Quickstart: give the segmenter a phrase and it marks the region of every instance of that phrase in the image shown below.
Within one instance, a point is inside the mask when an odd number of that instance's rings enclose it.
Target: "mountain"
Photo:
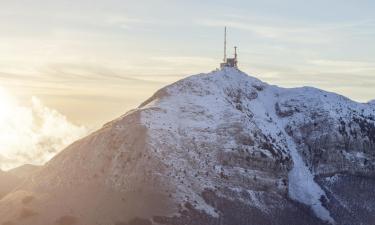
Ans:
[[[20,166],[9,171],[8,172],[8,173],[17,177],[21,179],[26,179],[32,176],[33,173],[36,173],[37,170],[40,169],[40,166],[38,166],[30,164],[27,164]]]
[[[21,183],[21,180],[15,176],[12,175],[6,172],[0,170],[0,199],[10,192],[17,186]]]
[[[9,171],[1,171],[0,169],[0,199],[4,197],[5,195],[9,193],[27,179],[31,177],[34,172],[39,168],[38,166],[30,165],[24,165],[19,167],[18,167]]]
[[[57,225],[153,225],[243,225],[356,224],[375,224],[375,192],[375,106],[371,104],[361,104],[339,95],[308,87],[287,89],[267,84],[234,68],[226,68],[214,72],[192,76],[163,88],[138,107],[106,125],[92,134],[72,144],[35,173],[26,183],[0,201],[0,224]]]

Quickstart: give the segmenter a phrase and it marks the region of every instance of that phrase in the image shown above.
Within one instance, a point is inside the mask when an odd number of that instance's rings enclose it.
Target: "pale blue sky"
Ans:
[[[61,1],[53,0],[0,1],[0,85],[24,101],[32,96],[37,96],[50,107],[57,109],[75,122],[91,126],[97,126],[136,106],[157,89],[190,74],[206,72],[216,68],[222,58],[222,35],[224,24],[229,27],[229,46],[239,45],[240,69],[270,83],[289,87],[309,85],[340,93],[359,101],[366,101],[375,97],[375,2],[362,0],[300,1],[291,0],[275,1],[198,1],[158,0],[142,1],[112,0],[100,1],[90,0]]]

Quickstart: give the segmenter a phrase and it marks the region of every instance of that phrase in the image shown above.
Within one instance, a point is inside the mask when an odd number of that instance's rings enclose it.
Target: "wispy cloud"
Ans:
[[[221,27],[226,26],[237,29],[250,32],[253,34],[263,38],[275,40],[282,42],[290,42],[306,44],[316,44],[329,43],[333,41],[343,33],[352,34],[356,33],[356,36],[363,33],[353,32],[356,29],[371,31],[375,24],[373,20],[364,20],[344,22],[328,23],[316,23],[286,20],[282,18],[272,17],[268,18],[264,17],[250,16],[229,14],[219,18],[201,18],[195,21],[197,25],[212,27]]]
[[[319,66],[341,67],[371,67],[373,68],[375,66],[375,62],[359,61],[340,60],[332,60],[322,59],[318,59],[316,60],[310,60],[309,62],[312,64]]]
[[[361,61],[360,61],[338,60],[319,59],[315,60],[311,60],[306,63],[313,65],[319,70],[328,73],[350,74],[363,74],[364,76],[368,76],[373,77],[375,73],[375,62]]]
[[[324,33],[318,31],[322,28],[312,27],[308,27],[309,25],[304,26],[290,25],[281,25],[277,23],[270,24],[264,23],[259,23],[255,21],[251,20],[240,19],[231,19],[227,20],[223,19],[202,19],[197,21],[198,24],[203,26],[220,27],[226,26],[237,29],[248,31],[262,38],[291,42],[308,43],[327,43],[331,41],[330,36]]]
[[[207,57],[195,56],[159,56],[155,57],[151,57],[152,60],[169,64],[171,63],[184,64],[200,64],[215,63],[216,61],[216,59]]]
[[[149,19],[146,17],[132,17],[124,15],[120,15],[118,14],[116,15],[104,15],[102,19],[99,21],[102,21],[103,25],[107,25],[109,26],[116,27],[124,29],[137,28],[143,27],[144,28],[149,25],[158,25],[165,24],[166,22],[159,19],[153,18],[154,19]]]

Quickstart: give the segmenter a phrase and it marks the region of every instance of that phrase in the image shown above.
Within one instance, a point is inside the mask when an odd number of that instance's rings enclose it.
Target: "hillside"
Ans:
[[[0,199],[10,192],[17,186],[21,183],[21,180],[14,176],[5,172],[0,170]]]
[[[0,170],[0,199],[2,198],[13,190],[20,185],[26,180],[30,178],[34,172],[36,172],[38,168],[41,168],[39,166],[29,165],[24,165],[5,172]]]

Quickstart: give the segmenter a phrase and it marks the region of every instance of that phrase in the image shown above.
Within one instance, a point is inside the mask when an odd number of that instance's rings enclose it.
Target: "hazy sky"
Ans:
[[[309,85],[340,93],[359,101],[366,101],[375,97],[375,0],[326,0],[304,1],[299,0],[227,1],[217,0],[213,1],[145,0],[132,1],[122,0],[0,0],[0,85],[18,99],[21,105],[28,104],[32,96],[39,98],[45,105],[60,112],[75,124],[82,124],[89,128],[97,127],[138,105],[160,87],[190,74],[205,72],[215,69],[222,58],[222,34],[224,24],[229,27],[229,46],[239,45],[240,69],[267,82],[289,87]]]

